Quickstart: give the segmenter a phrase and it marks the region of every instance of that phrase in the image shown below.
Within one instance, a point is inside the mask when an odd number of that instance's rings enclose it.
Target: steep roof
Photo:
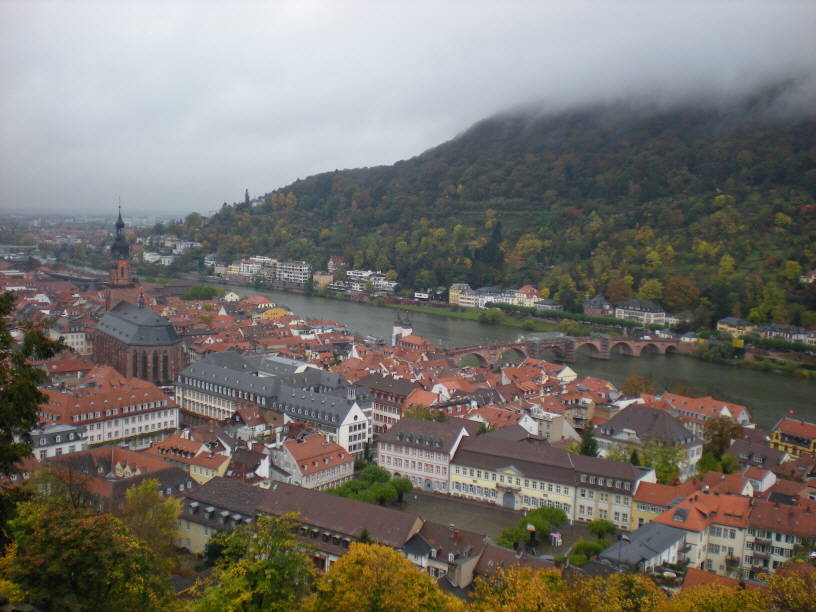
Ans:
[[[126,344],[134,346],[166,346],[178,344],[182,341],[177,335],[171,323],[151,310],[126,302],[122,301],[113,308],[104,314],[95,327],[97,331]]]
[[[699,492],[693,494],[654,519],[656,522],[694,532],[701,532],[712,524],[734,527],[745,528],[747,524],[751,498],[731,495],[711,494]]]
[[[442,423],[408,417],[403,417],[389,429],[378,438],[378,442],[394,443],[411,447],[432,449],[436,452],[447,453],[451,452],[463,429],[470,435],[474,435],[478,429],[478,424],[459,419],[451,419],[447,422]]]
[[[601,553],[600,557],[615,562],[619,560],[631,566],[647,561],[664,552],[685,538],[686,532],[681,529],[655,522],[651,522],[643,525],[628,535],[629,541],[619,540]]]
[[[696,445],[702,444],[702,441],[675,419],[666,411],[648,407],[640,404],[631,404],[599,427],[596,436],[605,439],[613,439],[627,430],[633,431],[639,440],[667,439],[675,441],[687,448]]]
[[[288,440],[282,444],[295,460],[302,475],[309,474],[354,461],[353,457],[340,445],[326,440],[325,436],[318,433],[295,440]]]

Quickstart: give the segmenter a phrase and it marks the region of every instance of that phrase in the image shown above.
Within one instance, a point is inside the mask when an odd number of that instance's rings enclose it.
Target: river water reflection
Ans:
[[[702,395],[715,390],[733,401],[748,407],[760,427],[770,429],[784,415],[793,409],[795,417],[816,423],[816,382],[795,379],[767,373],[744,370],[725,365],[707,363],[687,356],[643,354],[639,359],[615,354],[607,361],[590,359],[588,347],[582,347],[572,368],[581,376],[593,376],[605,379],[620,387],[630,372],[636,371],[653,379],[663,389],[678,381],[686,381]],[[235,291],[241,295],[260,294],[288,307],[301,317],[334,320],[363,335],[375,335],[388,341],[397,312],[393,309],[355,302],[270,290],[239,288]],[[469,346],[488,341],[513,341],[521,334],[518,328],[481,325],[475,322],[431,314],[411,312],[409,316],[416,334],[441,347]],[[551,361],[555,355],[544,355]]]

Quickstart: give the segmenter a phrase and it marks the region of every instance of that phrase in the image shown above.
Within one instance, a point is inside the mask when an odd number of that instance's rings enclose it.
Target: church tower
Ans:
[[[124,231],[125,224],[122,219],[120,205],[119,210],[119,215],[115,225],[116,233],[111,249],[111,257],[109,261],[109,276],[106,307],[109,311],[116,303],[111,303],[111,294],[112,290],[134,288],[130,259],[130,249]]]

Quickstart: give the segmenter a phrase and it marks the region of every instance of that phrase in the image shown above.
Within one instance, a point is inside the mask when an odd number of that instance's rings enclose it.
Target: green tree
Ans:
[[[478,322],[480,323],[493,325],[499,323],[503,317],[503,313],[497,308],[488,308],[480,313],[478,318]]]
[[[288,514],[281,517],[259,517],[254,525],[239,525],[228,535],[223,538],[225,549],[209,579],[200,586],[200,598],[192,603],[191,610],[195,612],[220,612],[227,610],[238,612],[290,612],[308,592],[315,574],[314,566],[296,535],[297,522],[295,514]]]
[[[591,534],[596,536],[599,540],[604,539],[608,539],[616,534],[618,530],[614,523],[605,519],[597,519],[590,522],[588,526],[588,529]]]
[[[709,452],[704,452],[697,464],[697,474],[699,478],[703,479],[708,471],[721,472],[722,470],[720,463],[715,455]]]
[[[37,500],[21,504],[18,517],[13,521],[13,533],[16,545],[11,581],[21,588],[27,602],[39,608],[55,612],[134,612],[148,610],[166,610],[172,606],[172,590],[166,578],[156,570],[156,558],[145,544],[133,536],[117,518],[107,514],[97,515],[86,509],[76,510],[68,506],[47,506]]]
[[[682,471],[687,464],[685,450],[677,441],[662,438],[646,440],[641,447],[641,455],[644,466],[654,468],[658,483],[672,485],[676,483]]]
[[[638,292],[638,297],[639,299],[652,301],[659,304],[662,303],[663,297],[663,285],[656,279],[651,279],[644,282],[641,286]]]
[[[22,341],[16,346],[6,324],[6,318],[13,312],[16,295],[8,292],[0,294],[0,475],[9,475],[19,472],[19,461],[31,455],[32,441],[30,433],[39,423],[38,406],[48,399],[37,387],[48,379],[46,371],[30,364],[30,359],[48,359],[67,346],[62,342],[49,339],[43,331],[42,326],[28,324],[24,326]]]
[[[221,289],[212,286],[194,285],[181,297],[182,300],[191,301],[212,300],[217,294],[221,293]]]
[[[203,219],[201,215],[196,212],[192,212],[185,217],[184,225],[188,232],[191,232],[202,227]]]
[[[741,470],[741,465],[736,457],[729,455],[724,455],[720,461],[720,465],[724,474],[734,474]]]
[[[428,408],[418,404],[414,404],[406,407],[403,413],[403,417],[413,418],[430,421],[435,420],[435,414]]]
[[[369,486],[370,486],[376,483],[387,483],[391,477],[389,472],[384,468],[374,464],[372,464],[367,466],[360,474],[360,479]]]
[[[398,478],[393,478],[391,483],[397,493],[397,501],[402,503],[404,494],[412,491],[413,487],[413,483],[409,478],[405,477]]]
[[[367,529],[368,528],[363,528],[359,535],[355,541],[361,544],[370,544],[374,543]]]
[[[507,548],[515,549],[519,543],[525,542],[530,536],[530,532],[524,527],[520,525],[515,526],[504,529],[497,540],[497,545]]]
[[[591,421],[588,420],[586,424],[583,432],[578,450],[578,454],[593,457],[597,457],[599,452],[599,446],[594,434],[594,427]]]
[[[168,575],[177,565],[174,542],[178,534],[177,522],[181,509],[181,501],[172,497],[166,497],[159,492],[159,481],[155,479],[147,479],[127,490],[125,506],[119,517],[132,534],[148,545],[155,555],[158,566]]]

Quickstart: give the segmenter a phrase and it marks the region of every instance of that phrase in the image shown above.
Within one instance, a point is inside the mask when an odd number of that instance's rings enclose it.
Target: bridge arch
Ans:
[[[635,343],[631,342],[627,340],[621,340],[615,341],[613,340],[610,345],[610,354],[617,346],[618,348],[619,354],[627,356],[634,356],[636,357],[640,355],[640,351]]]
[[[476,350],[471,351],[458,353],[456,356],[460,362],[468,357],[474,357],[478,364],[478,367],[483,368],[488,368],[490,364],[486,358],[482,355],[480,351]]]
[[[641,354],[645,349],[650,349],[652,353],[659,354],[666,354],[666,347],[652,342],[648,342],[641,345],[640,352]]]
[[[554,353],[557,361],[566,361],[566,352],[564,348],[564,342],[553,342],[551,343],[536,343],[534,353],[537,358],[540,358],[542,353],[548,350]]]
[[[575,349],[576,353],[582,346],[588,346],[590,351],[590,357],[596,359],[608,359],[608,355],[606,355],[600,341],[593,338],[578,339],[575,344]]]
[[[497,355],[497,360],[508,353],[512,353],[517,359],[521,360],[525,360],[528,356],[527,351],[523,349],[517,345],[511,345]],[[501,350],[501,347],[497,349],[497,350]]]

